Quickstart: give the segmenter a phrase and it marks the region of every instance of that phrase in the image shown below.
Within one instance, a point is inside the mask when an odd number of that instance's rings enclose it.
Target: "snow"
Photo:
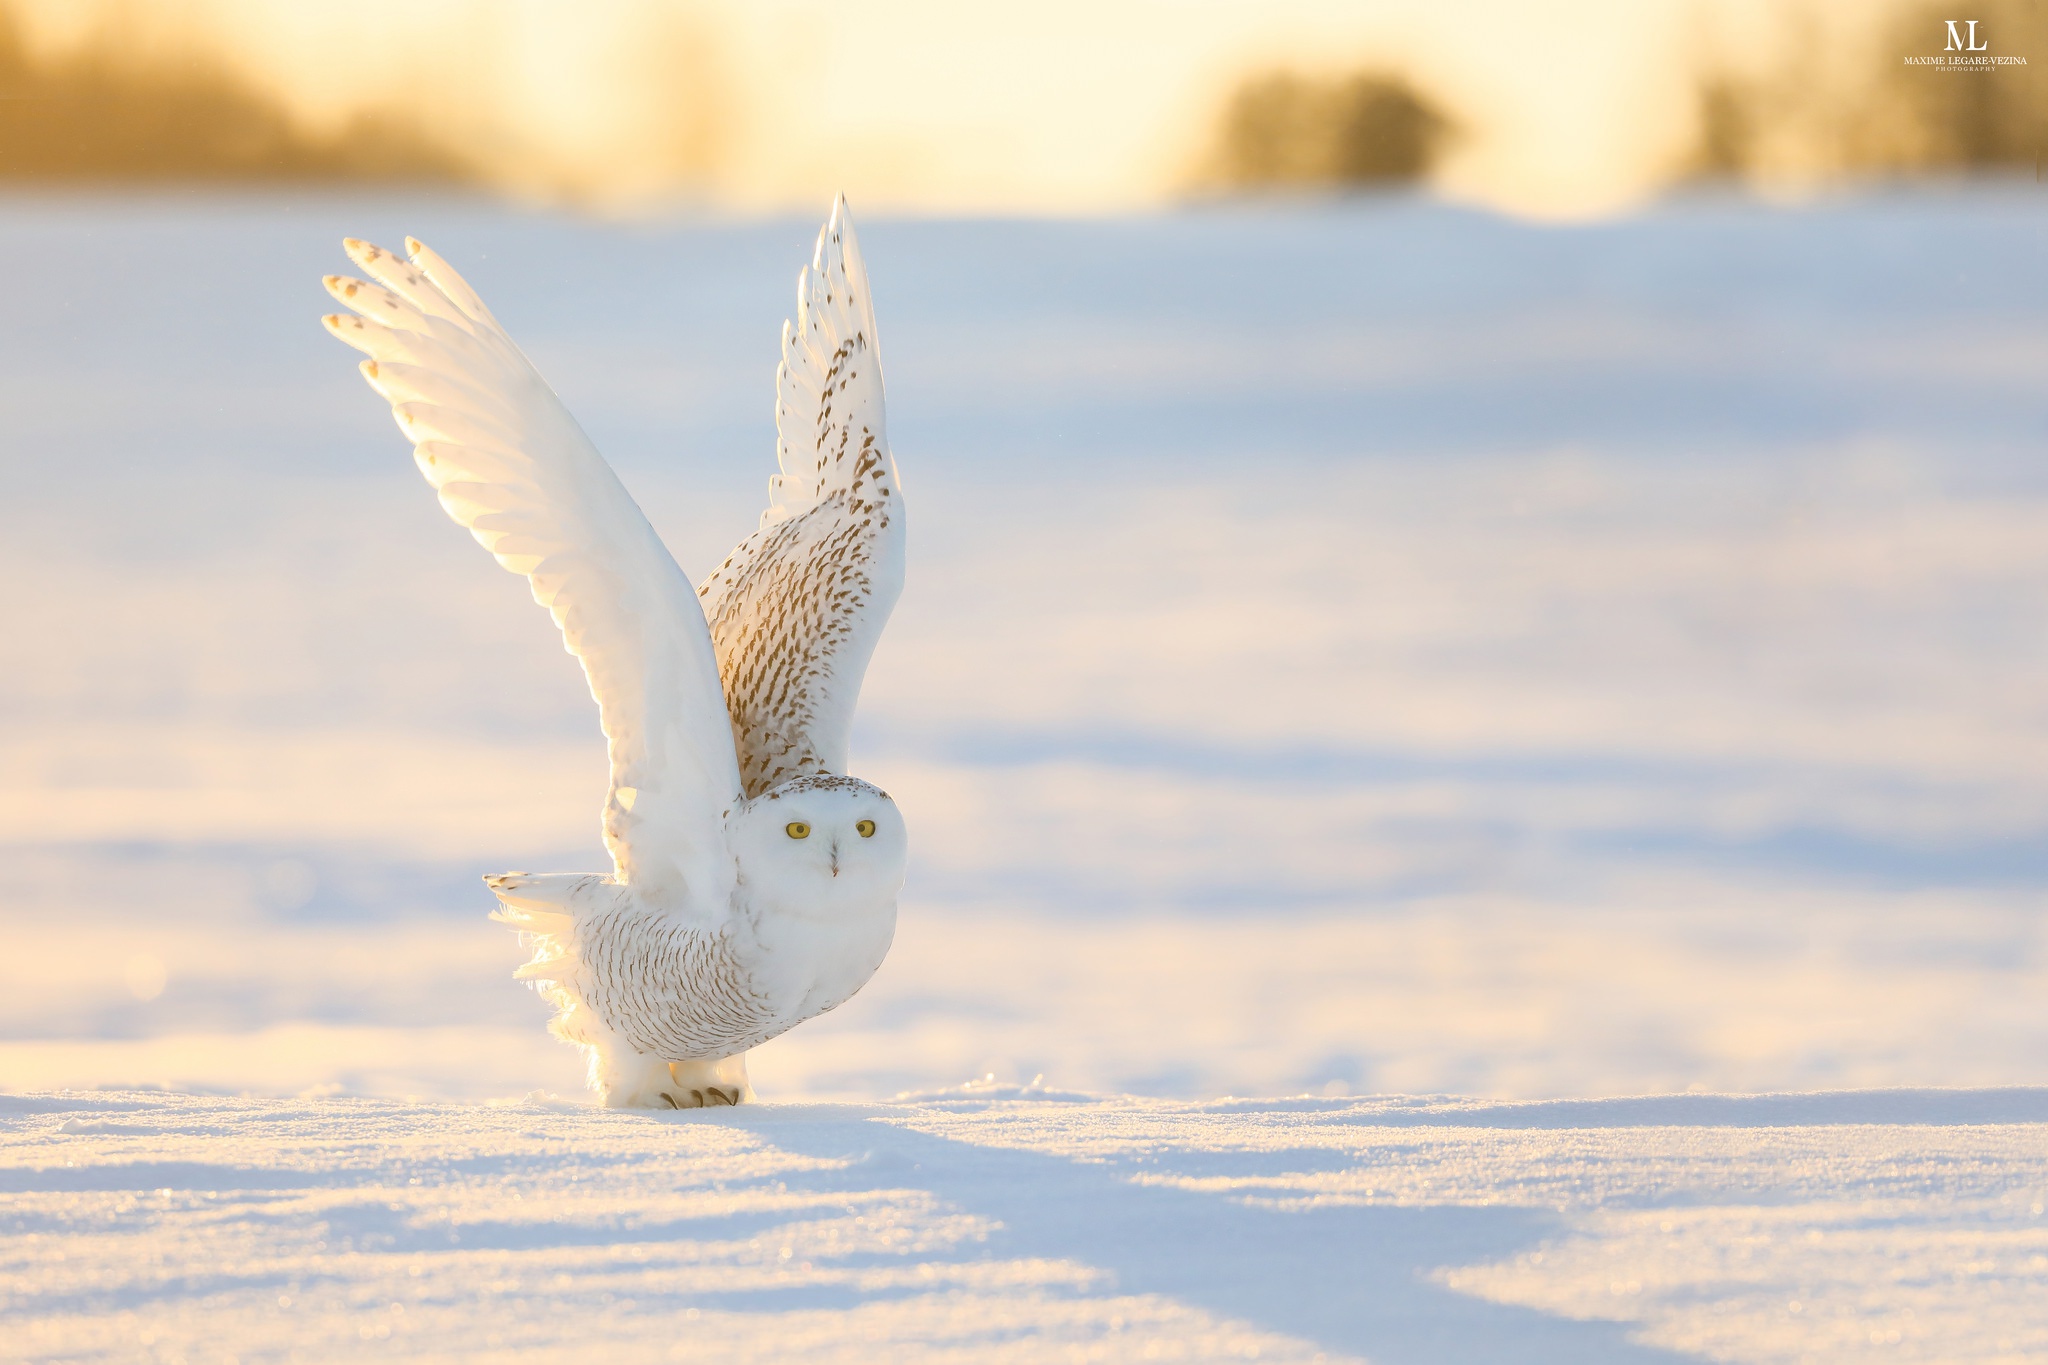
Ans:
[[[1156,1360],[1590,1361],[2029,1360],[2048,1354],[2048,1089],[1495,1104],[1468,1100],[1161,1101],[991,1085],[879,1104],[783,1104],[695,1115],[606,1112],[545,1097],[477,1106],[362,1099],[262,1100],[113,1092],[0,1099],[7,1201],[0,1264],[13,1327],[0,1355],[77,1360],[481,1359]]]
[[[1416,201],[1191,212],[1087,223],[864,221],[912,526],[911,581],[864,691],[853,764],[905,806],[914,856],[896,950],[867,991],[754,1058],[761,1109],[684,1119],[578,1108],[578,1058],[545,1036],[479,873],[596,867],[603,756],[583,682],[521,590],[444,518],[318,316],[342,235],[421,236],[464,269],[548,373],[693,573],[752,526],[770,465],[774,339],[814,222],[601,224],[474,203],[348,198],[0,199],[0,243],[20,262],[0,343],[0,573],[13,589],[0,645],[0,1115],[8,1124],[6,1356],[175,1357],[520,1352],[761,1355],[1463,1359],[2048,1359],[2041,1204],[2048,1052],[2048,465],[2047,205],[2015,190],[1768,206],[1703,199],[1597,227],[1542,228]]]

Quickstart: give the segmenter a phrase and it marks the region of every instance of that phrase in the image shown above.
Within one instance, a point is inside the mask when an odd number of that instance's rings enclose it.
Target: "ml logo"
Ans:
[[[1947,39],[1946,51],[1963,51],[1976,52],[1988,50],[1988,44],[1978,41],[1978,20],[1959,21],[1951,19],[1946,21]],[[1964,41],[1965,34],[1959,27],[1959,22],[1967,26],[1967,45]]]
[[[1982,32],[1982,20],[1944,20],[1947,42],[1942,54],[1904,55],[1904,64],[1910,67],[1924,67],[1951,72],[1984,74],[2006,66],[2025,67],[2029,62],[2024,54],[1994,55],[1989,52],[1988,36]]]

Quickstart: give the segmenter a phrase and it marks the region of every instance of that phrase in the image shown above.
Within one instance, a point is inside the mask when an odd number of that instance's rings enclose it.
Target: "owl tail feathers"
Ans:
[[[565,988],[573,995],[579,962],[575,941],[577,913],[592,884],[603,882],[601,878],[584,874],[533,874],[517,872],[485,876],[484,880],[501,903],[490,917],[519,931],[522,943],[533,947],[534,957],[515,971],[514,978],[539,982],[545,994]],[[566,1009],[566,1001],[555,1001]]]
[[[501,874],[486,875],[483,880],[502,904],[490,917],[525,933],[566,935],[573,929],[575,921],[573,902],[586,883],[597,879],[585,874],[539,874],[510,872]]]
[[[527,981],[557,1010],[549,1030],[568,1043],[590,1046],[592,1022],[581,995],[581,965],[575,934],[579,911],[589,904],[590,897],[612,887],[608,880],[597,875],[508,873],[485,876],[484,880],[501,903],[490,917],[519,931],[521,942],[533,948],[533,958],[515,970],[514,978]]]

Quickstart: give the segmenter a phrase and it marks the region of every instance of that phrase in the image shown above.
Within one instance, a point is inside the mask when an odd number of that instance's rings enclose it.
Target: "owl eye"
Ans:
[[[785,826],[785,832],[791,839],[804,839],[810,834],[811,828],[808,823],[800,821],[794,821]]]
[[[874,821],[870,820],[862,820],[857,823],[856,829],[860,836],[864,838],[872,837],[877,829]]]

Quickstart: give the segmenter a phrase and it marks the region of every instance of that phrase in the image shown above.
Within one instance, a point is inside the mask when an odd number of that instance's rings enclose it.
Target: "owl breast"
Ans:
[[[613,906],[583,918],[578,927],[574,990],[582,1005],[641,1052],[676,1061],[719,1059],[747,1051],[852,997],[877,971],[894,937],[894,897],[861,913],[836,915],[824,920],[740,905],[726,922],[713,928],[643,904],[628,893]]]
[[[581,1002],[641,1052],[679,1061],[723,1058],[752,1048],[801,1021],[785,1016],[757,981],[758,948],[744,924],[730,922],[713,929],[629,901],[579,924]]]

